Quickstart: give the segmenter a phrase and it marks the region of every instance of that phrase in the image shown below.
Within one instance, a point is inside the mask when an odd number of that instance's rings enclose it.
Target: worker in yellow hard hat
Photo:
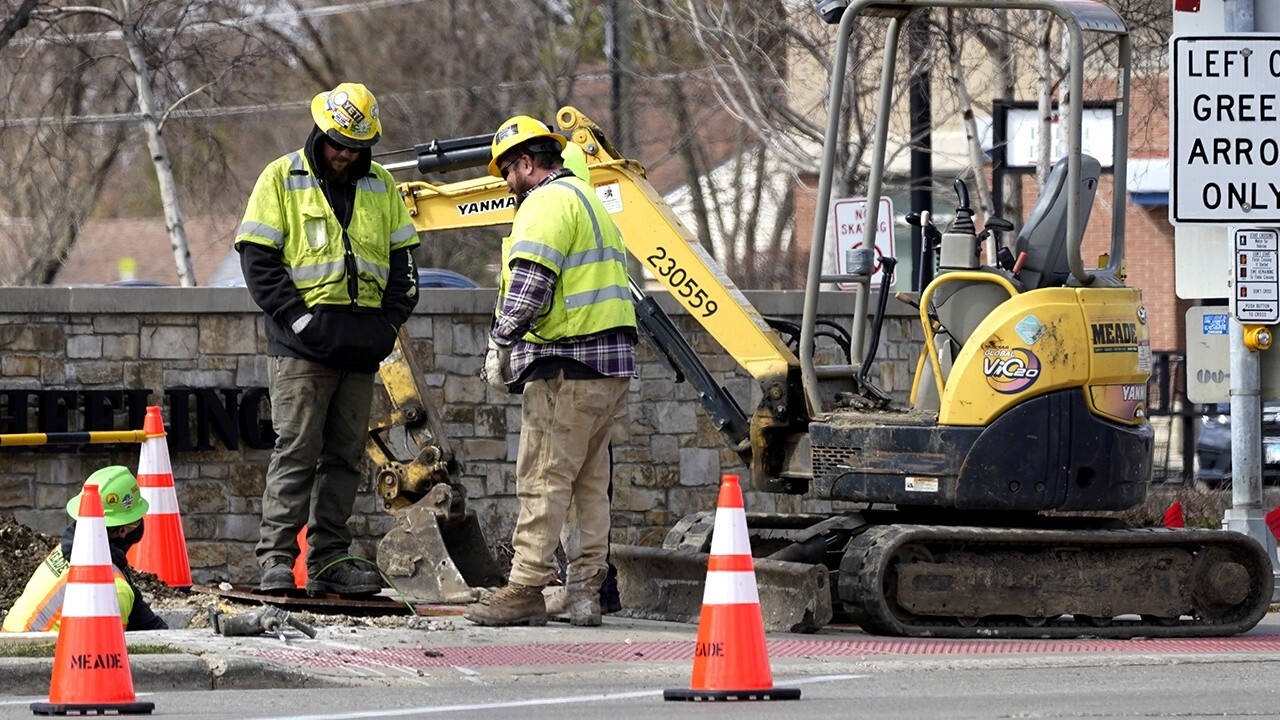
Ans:
[[[621,234],[590,184],[565,165],[566,139],[532,117],[521,115],[507,120],[494,133],[488,172],[503,179],[516,198],[517,210],[510,236],[503,241],[499,297],[482,375],[496,390],[522,392],[522,412],[515,485],[520,507],[512,543],[514,551],[509,584],[466,608],[465,618],[482,625],[537,625],[548,621],[548,607],[542,591],[558,573],[554,554],[567,524],[575,529],[565,547],[568,563],[562,609],[574,625],[601,625],[600,590],[606,579],[609,526],[610,443],[617,417],[625,411],[630,381],[635,374],[636,323]]]
[[[135,476],[124,466],[110,466],[96,471],[85,481],[85,485],[97,485],[102,502],[115,589],[124,629],[129,631],[167,629],[167,623],[153,612],[134,582],[126,554],[131,547],[141,540],[144,532],[143,519],[148,509],[148,503],[142,496]],[[73,520],[63,533],[60,544],[39,565],[20,596],[4,618],[3,632],[58,631],[60,624],[64,594],[69,572],[76,525],[83,490],[67,503],[67,512]]]
[[[411,251],[420,241],[390,172],[372,160],[371,149],[383,133],[377,100],[364,84],[345,82],[315,96],[309,107],[314,126],[305,146],[270,163],[257,180],[235,240],[248,290],[265,315],[273,427],[279,436],[267,468],[257,558],[261,571],[260,592],[287,593],[295,590],[292,568],[299,551],[297,533],[306,526],[309,549],[307,563],[312,591],[359,596],[381,590],[381,576],[369,561],[349,556],[351,533],[347,526],[358,488],[373,391],[373,372],[394,347],[398,328],[407,320],[417,302],[417,276]]]

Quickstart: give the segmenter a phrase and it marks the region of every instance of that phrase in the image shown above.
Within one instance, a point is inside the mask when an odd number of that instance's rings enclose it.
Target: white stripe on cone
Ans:
[[[171,475],[172,471],[165,436],[160,436],[148,439],[142,444],[138,473],[148,475]]]
[[[81,617],[85,618],[100,617],[120,618],[120,607],[114,583],[77,583],[67,583],[64,596],[62,618]]]
[[[712,571],[707,574],[704,590],[703,605],[759,604],[758,590],[754,572],[722,571]]]
[[[744,508],[717,508],[710,551],[710,555],[743,555],[750,556],[751,552]],[[721,532],[722,528],[729,532]]]
[[[73,541],[72,555],[69,561],[72,566],[112,566],[109,548],[106,541],[107,536],[105,520],[102,516],[96,517],[82,517],[78,519]],[[100,537],[103,542],[94,542],[93,537]]]
[[[172,485],[164,487],[141,487],[141,494],[148,503],[148,515],[165,514],[179,514],[179,508],[175,490]]]

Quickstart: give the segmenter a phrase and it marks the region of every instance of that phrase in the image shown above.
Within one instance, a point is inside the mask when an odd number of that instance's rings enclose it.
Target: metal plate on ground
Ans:
[[[369,616],[386,615],[458,616],[466,610],[464,605],[429,604],[403,600],[393,595],[375,595],[359,598],[345,598],[336,594],[322,593],[312,597],[299,592],[295,595],[271,595],[256,592],[251,585],[217,585],[192,585],[192,591],[252,604],[267,604],[291,611],[306,611],[325,614],[340,614]]]

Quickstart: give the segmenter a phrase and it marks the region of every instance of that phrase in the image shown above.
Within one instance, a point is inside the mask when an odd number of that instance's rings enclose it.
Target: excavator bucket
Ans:
[[[479,600],[480,588],[502,586],[506,581],[489,551],[474,512],[451,516],[438,512],[429,495],[418,503],[395,512],[396,523],[377,546],[377,564],[398,590],[408,597],[420,601],[444,603],[465,603]]]
[[[376,470],[375,486],[386,510],[394,515],[395,524],[379,543],[376,564],[400,592],[411,599],[431,603],[463,603],[478,600],[481,588],[504,585],[505,579],[491,555],[474,512],[466,508],[465,488],[454,481],[463,468],[455,457],[413,351],[413,343],[402,327],[394,350],[380,365],[379,376],[386,393],[381,410],[371,418],[367,453]]]
[[[699,621],[709,557],[707,553],[628,545],[615,545],[610,548],[610,559],[617,568],[619,589],[623,605],[622,615],[637,618],[692,623]],[[826,566],[760,558],[755,558],[754,568],[765,629],[769,631],[812,633],[830,622],[833,616],[831,594]]]

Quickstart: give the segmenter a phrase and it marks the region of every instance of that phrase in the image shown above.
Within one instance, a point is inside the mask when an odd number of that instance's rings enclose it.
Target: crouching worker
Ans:
[[[143,537],[143,517],[149,509],[133,474],[124,466],[111,466],[96,471],[86,480],[85,485],[97,485],[102,499],[110,555],[113,567],[114,583],[124,629],[128,631],[168,629],[167,623],[153,612],[132,580],[132,572],[125,553]],[[3,632],[57,631],[59,627],[78,513],[82,492],[68,501],[67,510],[73,520],[63,533],[60,546],[54,549],[39,566],[4,620]]]

